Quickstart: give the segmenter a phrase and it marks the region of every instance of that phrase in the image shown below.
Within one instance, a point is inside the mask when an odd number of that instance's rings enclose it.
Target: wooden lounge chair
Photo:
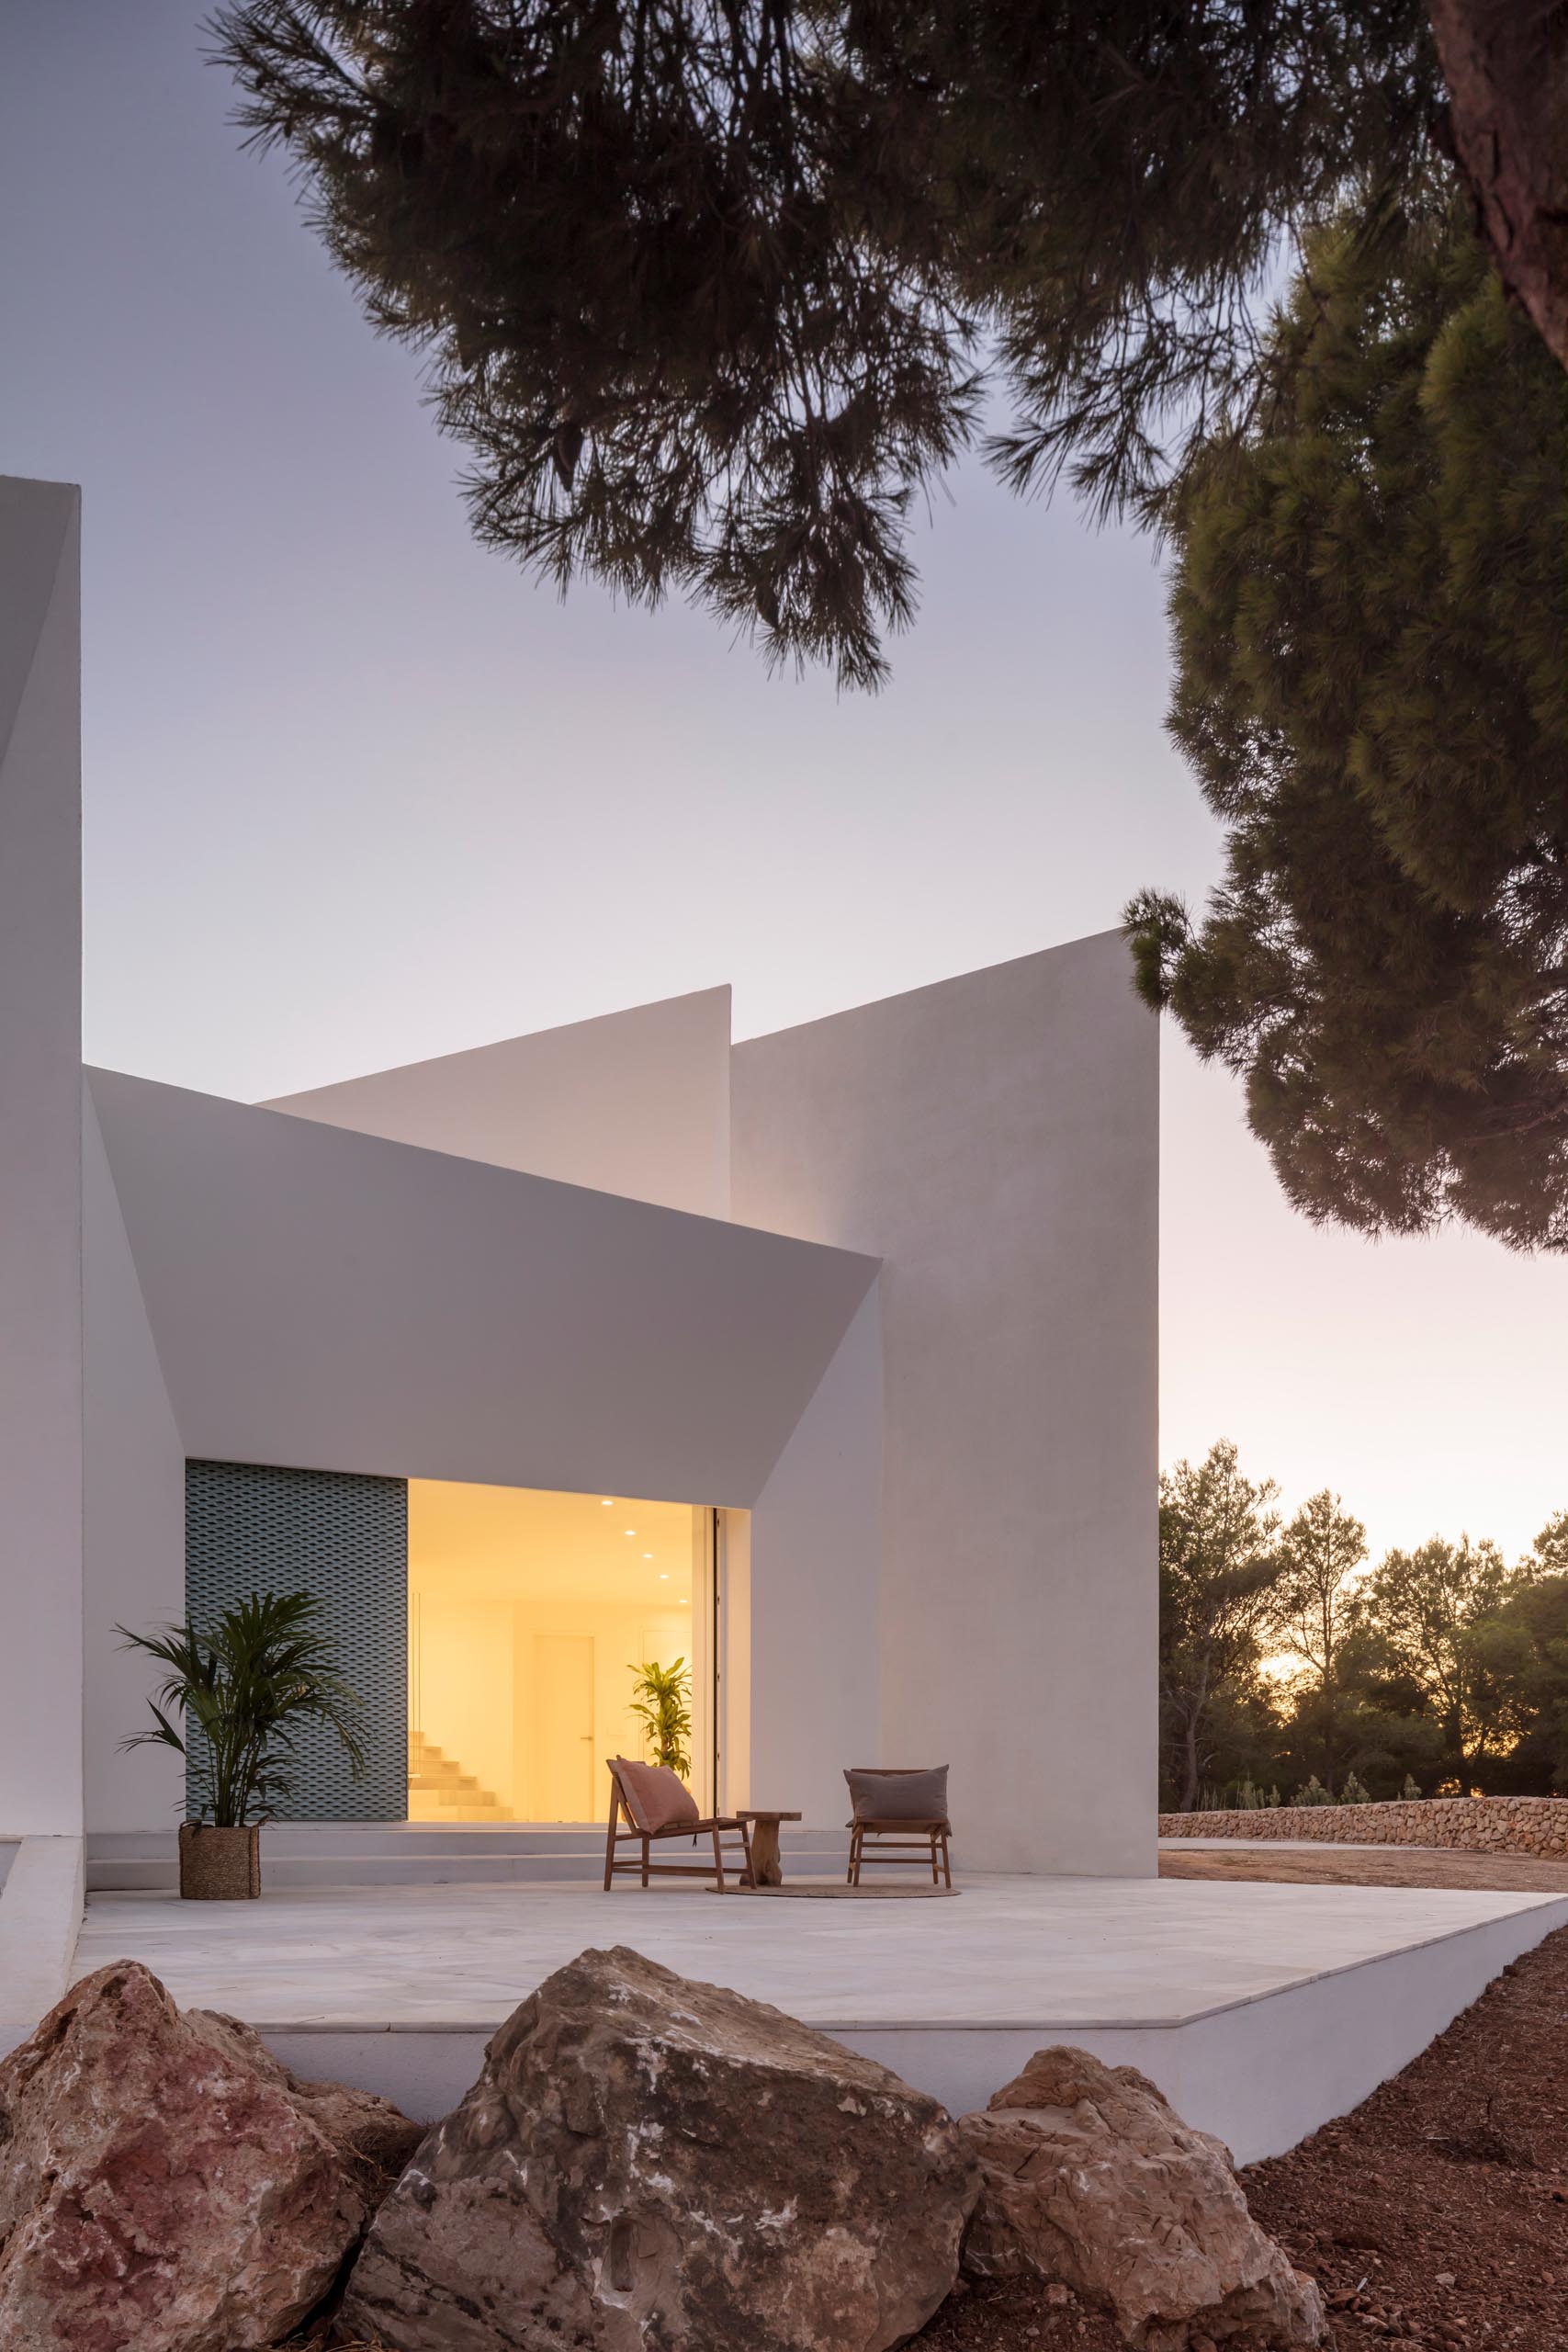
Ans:
[[[729,1874],[742,1885],[753,1885],[750,1826],[742,1820],[728,1816],[699,1817],[699,1808],[673,1771],[617,1758],[605,1759],[612,1785],[604,1883],[606,1893],[616,1875],[637,1875],[645,1888],[655,1875],[694,1876],[715,1880],[721,1894],[726,1888],[725,1838],[739,1838],[740,1852],[728,1855]],[[680,1862],[650,1862],[650,1847],[657,1842],[681,1838],[695,1840],[704,1836],[711,1838],[712,1860]],[[640,1848],[639,1858],[617,1859],[617,1846],[630,1841]],[[619,1826],[623,1815],[627,1826]]]
[[[863,1866],[871,1865],[902,1867],[913,1861],[929,1862],[932,1884],[952,1886],[950,1850],[951,1826],[946,1812],[946,1767],[935,1768],[847,1768],[844,1774],[852,1794],[851,1842],[847,1884],[859,1886]],[[916,1781],[925,1785],[907,1793],[882,1784]]]

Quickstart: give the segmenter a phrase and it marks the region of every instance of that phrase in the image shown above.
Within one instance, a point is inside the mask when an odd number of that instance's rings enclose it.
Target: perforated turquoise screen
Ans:
[[[254,1592],[308,1590],[321,1600],[323,1627],[336,1638],[340,1668],[364,1704],[365,1777],[356,1781],[336,1737],[310,1725],[298,1734],[294,1798],[276,1807],[277,1818],[305,1821],[403,1820],[407,1814],[407,1489],[403,1480],[191,1459],[186,1464],[186,1608],[198,1629],[225,1608]]]

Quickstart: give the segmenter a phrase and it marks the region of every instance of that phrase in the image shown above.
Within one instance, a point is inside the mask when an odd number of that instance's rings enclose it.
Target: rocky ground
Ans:
[[[1422,2347],[1430,2352],[1568,2352],[1568,1929],[1517,1962],[1415,2063],[1348,2117],[1328,2126],[1291,2154],[1247,2169],[1242,2178],[1253,2213],[1321,2285],[1331,2306],[1335,2352],[1375,2346]],[[1122,2352],[1114,2327],[1058,2288],[973,2286],[956,2295],[919,2338],[920,2352]],[[1327,1871],[1346,1858],[1321,1853],[1309,1858]],[[1383,1855],[1379,1863],[1413,1861],[1411,1855]]]
[[[1250,2168],[1241,2177],[1254,2215],[1319,2282],[1332,2309],[1336,2352],[1374,2345],[1419,2346],[1433,2352],[1568,2352],[1568,1929],[1520,1960],[1405,2071],[1288,2155]],[[976,2289],[949,2304],[920,2339],[923,2352],[1116,2352],[1118,2339],[1107,2323],[1070,2302],[1044,2302],[1040,2290]],[[1314,1854],[1325,1876],[1353,1857]],[[1201,1854],[1180,1859],[1247,1862],[1252,1857]],[[1412,1855],[1378,1854],[1378,1863],[1412,1861]],[[1445,1854],[1444,1865],[1482,1858]],[[1440,1883],[1500,1883],[1495,1877]]]
[[[1568,1863],[1517,1855],[1388,1847],[1320,1848],[1283,1841],[1268,1849],[1165,1845],[1160,1852],[1159,1875],[1190,1879],[1485,1889],[1517,1892],[1568,1892]]]

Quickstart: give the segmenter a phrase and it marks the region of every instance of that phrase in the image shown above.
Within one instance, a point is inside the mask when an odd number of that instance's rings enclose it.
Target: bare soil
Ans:
[[[1287,2155],[1247,2168],[1240,2177],[1253,2213],[1325,2291],[1337,2352],[1374,2345],[1420,2346],[1427,2352],[1568,2352],[1568,1930],[1562,1930],[1513,1965],[1404,2071]],[[925,2352],[1118,2352],[1119,2337],[1106,2320],[1041,2285],[996,2290],[977,2288],[951,2301],[919,2339]],[[1438,1862],[1553,1871],[1558,1865],[1443,1854]],[[1342,1867],[1360,1856],[1291,1854],[1290,1860]],[[1513,1884],[1495,1877],[1461,1881],[1425,1876],[1414,1883]],[[1255,1856],[1201,1853],[1182,1861],[1252,1861]],[[1408,1849],[1378,1852],[1377,1861],[1412,1862]]]
[[[1568,1892],[1568,1862],[1519,1855],[1390,1847],[1332,1849],[1283,1840],[1267,1849],[1244,1845],[1235,1849],[1168,1842],[1160,1849],[1159,1873],[1164,1878],[1429,1887],[1543,1893]]]

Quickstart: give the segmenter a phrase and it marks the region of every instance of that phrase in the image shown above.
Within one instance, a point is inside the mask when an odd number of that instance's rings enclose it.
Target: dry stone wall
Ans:
[[[1568,1854],[1568,1798],[1498,1797],[1475,1799],[1444,1799],[1167,1815],[1158,1816],[1161,1837],[1262,1838],[1414,1846],[1559,1857]]]

